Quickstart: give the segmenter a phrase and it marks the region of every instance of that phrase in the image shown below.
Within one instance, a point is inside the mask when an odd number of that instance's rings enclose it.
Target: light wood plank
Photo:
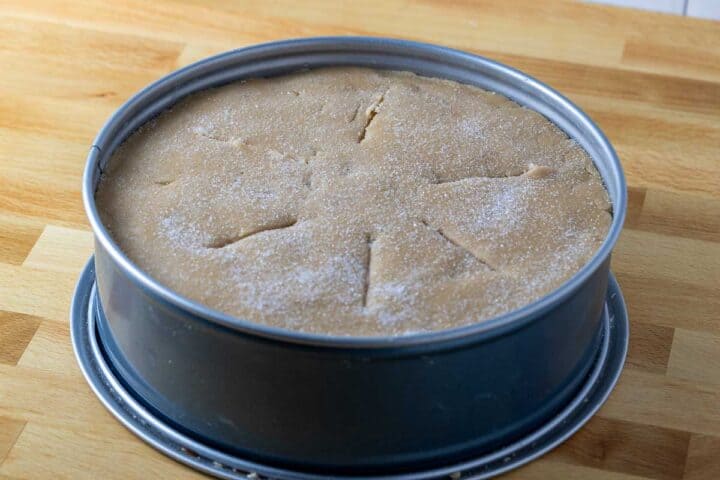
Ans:
[[[643,477],[626,473],[616,472],[584,466],[552,461],[543,459],[524,466],[501,477],[504,480],[545,480],[552,479],[575,480],[649,480],[648,477]]]
[[[22,216],[7,214],[3,209],[0,213],[0,263],[4,263],[18,265],[22,263],[42,231],[44,223]]]
[[[717,407],[720,401],[720,387],[700,385],[695,382],[680,380],[628,368],[623,373],[621,379],[612,395],[599,413],[602,417],[655,426],[663,428],[716,436],[720,436],[720,411]]]
[[[706,332],[681,329],[675,329],[675,334],[668,366],[668,375],[677,378],[688,380],[694,380],[702,384],[711,384],[720,385],[720,335],[716,335]]]
[[[720,197],[716,198],[652,189],[643,206],[643,211],[636,224],[636,228],[677,236],[720,242]],[[720,184],[718,189],[720,193]]]
[[[707,480],[720,478],[720,455],[717,454],[720,450],[720,437],[716,437],[703,435],[693,435],[691,438],[683,480]]]
[[[22,266],[34,269],[65,272],[76,275],[82,269],[93,252],[94,240],[93,234],[89,231],[72,229],[48,225],[43,232],[24,262]],[[68,255],[68,251],[73,253]]]
[[[179,43],[150,40],[135,36],[105,32],[91,27],[80,29],[39,19],[29,20],[1,15],[0,20],[0,42],[4,46],[0,53],[0,62],[3,66],[3,74],[0,78],[0,87],[15,94],[15,100],[19,101],[23,95],[34,95],[38,92],[63,97],[92,97],[114,95],[126,97],[161,74],[167,73],[173,66],[182,47]],[[79,120],[72,117],[66,117],[66,121],[74,122]]]
[[[0,465],[1,465],[20,434],[25,426],[25,422],[6,417],[0,417]]]
[[[675,329],[636,321],[630,322],[630,341],[628,354],[626,364],[632,368],[641,369],[657,373],[665,373],[668,363],[671,351]]]
[[[26,425],[13,447],[0,467],[0,473],[25,478],[56,478],[97,479],[100,471],[103,479],[154,478],[195,479],[208,478],[170,460],[139,441],[128,432],[121,428],[113,435],[94,432],[92,428],[67,430],[60,428],[51,428],[31,422]]]
[[[79,429],[90,428],[101,430],[113,430],[117,427],[122,428],[107,411],[94,395],[82,376],[76,375],[59,375],[54,372],[20,366],[12,367],[0,364],[0,381],[4,388],[0,392],[0,415],[24,421],[33,421],[40,425],[54,426],[60,428],[75,428]]]
[[[79,272],[72,273],[41,270],[4,264],[0,264],[0,310],[38,316],[45,318],[64,322],[68,321],[70,299],[74,290]]]
[[[33,337],[41,321],[37,317],[15,313],[0,311],[0,363],[11,365],[16,364]]]
[[[614,262],[617,272],[648,278],[666,280],[681,284],[706,288],[720,293],[720,243],[676,237],[625,228],[614,252]]]
[[[596,417],[568,441],[555,450],[548,456],[548,460],[565,462],[592,467],[608,471],[633,474],[643,477],[672,480],[682,477],[690,439],[690,433],[618,420],[613,420]]]
[[[700,286],[688,284],[669,279],[650,278],[642,274],[630,274],[622,272],[616,272],[628,307],[630,317],[632,322],[641,322],[673,328],[677,327],[689,329],[720,333],[720,324],[718,320],[718,311],[720,311],[720,297],[717,293],[717,285]],[[621,265],[615,259],[613,265]]]
[[[34,335],[17,362],[18,366],[26,368],[29,373],[35,370],[42,370],[57,375],[81,377],[82,374],[77,364],[70,340],[70,329],[68,324],[54,321],[41,322]]]
[[[697,78],[716,81],[720,78],[720,56],[712,43],[704,41],[692,45],[672,43],[666,39],[649,39],[645,37],[631,37],[625,42],[621,62],[626,65],[636,68],[665,72],[672,74],[678,71],[677,65],[683,64],[683,74]]]

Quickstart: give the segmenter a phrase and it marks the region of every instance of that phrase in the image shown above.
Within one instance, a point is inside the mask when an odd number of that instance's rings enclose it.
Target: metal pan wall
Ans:
[[[226,450],[262,462],[309,471],[353,473],[386,473],[454,462],[486,452],[527,434],[565,405],[592,367],[600,342],[600,319],[608,278],[611,251],[622,227],[626,205],[626,189],[622,170],[614,150],[593,122],[569,101],[545,85],[509,67],[459,51],[406,41],[356,37],[289,40],[228,52],[182,69],[145,88],[116,112],[98,135],[88,158],[83,187],[84,202],[96,239],[96,270],[99,300],[98,325],[105,350],[122,381],[150,408],[183,431]],[[551,294],[523,308],[476,325],[432,333],[391,338],[328,337],[281,330],[233,318],[181,297],[146,275],[122,253],[100,221],[93,197],[102,169],[117,146],[138,127],[189,93],[243,78],[268,76],[330,65],[352,65],[403,70],[464,82],[500,93],[545,115],[584,147],[596,163],[612,199],[614,219],[607,238],[595,256],[575,276]]]

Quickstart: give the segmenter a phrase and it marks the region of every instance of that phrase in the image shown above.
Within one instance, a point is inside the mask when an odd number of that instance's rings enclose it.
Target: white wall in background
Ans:
[[[691,16],[720,20],[720,0],[688,0],[686,10],[686,15]]]
[[[617,6],[636,8],[666,13],[720,20],[720,0],[584,0],[590,3],[599,3]]]
[[[624,7],[638,8],[648,10],[682,15],[684,12],[685,0],[586,0],[592,3],[599,3]]]

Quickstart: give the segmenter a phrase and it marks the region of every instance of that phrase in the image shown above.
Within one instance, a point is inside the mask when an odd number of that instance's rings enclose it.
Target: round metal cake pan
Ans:
[[[498,449],[532,432],[564,408],[586,379],[602,348],[602,309],[608,284],[610,254],[622,227],[626,208],[626,188],[621,166],[613,148],[595,124],[571,102],[547,86],[518,71],[485,58],[442,47],[399,40],[356,37],[324,37],[277,42],[223,53],[172,73],[136,94],[112,116],[98,135],[89,154],[83,184],[83,201],[95,235],[95,263],[98,294],[97,328],[112,369],[128,391],[155,416],[180,431],[222,451],[265,464],[311,473],[354,475],[388,474],[452,464]],[[116,147],[137,128],[190,93],[244,78],[273,76],[304,69],[343,65],[413,71],[421,75],[450,79],[495,91],[543,114],[584,147],[594,161],[606,185],[613,205],[613,222],[604,243],[590,261],[560,288],[523,308],[469,327],[396,337],[338,337],[307,334],[268,327],[223,314],[188,299],[155,281],[125,256],[101,222],[93,198],[102,171]]]

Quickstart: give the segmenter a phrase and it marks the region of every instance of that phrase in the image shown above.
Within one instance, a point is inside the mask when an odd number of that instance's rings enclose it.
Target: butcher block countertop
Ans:
[[[123,428],[95,398],[76,364],[70,342],[68,312],[75,281],[94,248],[81,202],[81,175],[91,141],[108,116],[139,88],[179,67],[221,51],[281,38],[326,35],[365,35],[399,37],[437,43],[481,54],[528,72],[568,96],[593,117],[610,138],[622,160],[629,183],[629,217],[611,263],[629,306],[631,339],[627,364],[617,387],[599,413],[570,440],[544,457],[506,476],[511,479],[720,479],[720,23],[632,10],[569,2],[452,0],[331,2],[282,0],[269,2],[138,0],[107,2],[85,0],[64,4],[49,0],[18,0],[0,5],[0,479],[73,478],[202,478],[197,473],[161,455]]]

